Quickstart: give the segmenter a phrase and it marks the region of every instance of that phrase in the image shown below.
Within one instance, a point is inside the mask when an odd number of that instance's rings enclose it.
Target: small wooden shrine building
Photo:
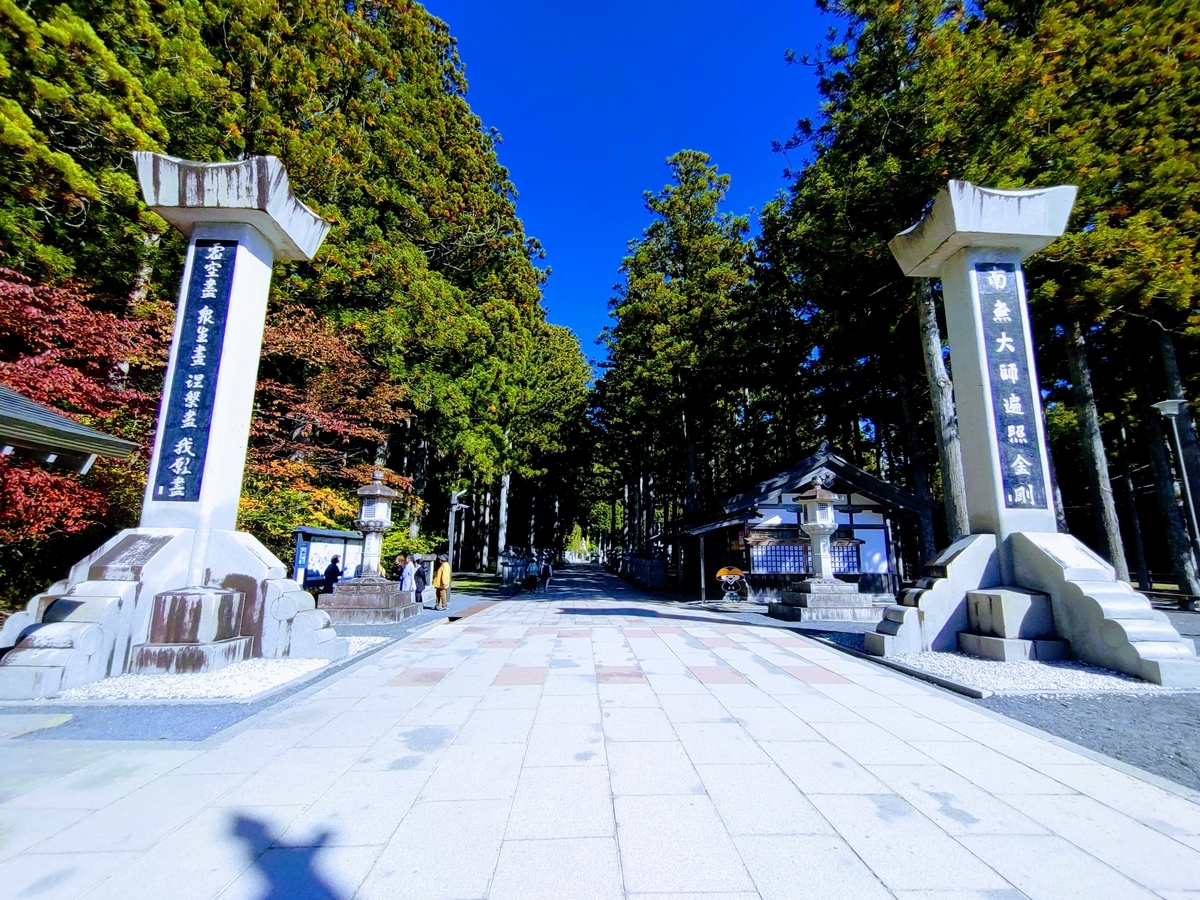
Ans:
[[[844,460],[824,444],[817,451],[779,473],[740,492],[726,496],[706,512],[677,523],[675,539],[685,546],[683,584],[696,586],[703,571],[706,595],[710,598],[721,592],[713,575],[725,565],[744,570],[751,598],[763,601],[777,599],[783,589],[813,574],[809,540],[801,528],[803,511],[800,495],[820,481],[835,493],[845,495],[846,502],[835,507],[838,528],[830,540],[835,576],[858,584],[861,593],[895,594],[903,580],[906,562],[911,573],[920,565],[918,549],[912,539],[904,547],[901,533],[917,534],[918,528],[899,529],[900,517],[915,518],[932,513],[938,506],[901,489]]]

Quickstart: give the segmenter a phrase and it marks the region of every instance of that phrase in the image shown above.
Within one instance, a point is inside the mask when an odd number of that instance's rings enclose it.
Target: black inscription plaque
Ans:
[[[197,240],[195,244],[192,268],[178,315],[183,318],[175,369],[171,383],[153,495],[155,501],[195,502],[199,499],[211,425],[213,407],[228,312],[237,242],[230,240]]]
[[[1006,509],[1046,509],[1047,500],[1041,462],[1042,450],[1039,441],[1033,392],[1037,389],[1028,370],[1023,307],[1020,303],[1015,265],[1008,263],[980,262],[973,267],[979,295],[990,387]]]

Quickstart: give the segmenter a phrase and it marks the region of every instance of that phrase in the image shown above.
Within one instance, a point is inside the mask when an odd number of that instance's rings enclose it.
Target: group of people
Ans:
[[[392,580],[400,582],[401,590],[413,593],[420,597],[429,582],[428,574],[425,562],[417,557],[401,554],[395,558],[395,563],[390,575]],[[437,555],[432,581],[435,592],[435,609],[448,609],[449,592],[451,579],[450,566],[446,555]],[[344,573],[339,565],[340,557],[335,555],[324,572],[324,593],[331,593],[335,585]]]

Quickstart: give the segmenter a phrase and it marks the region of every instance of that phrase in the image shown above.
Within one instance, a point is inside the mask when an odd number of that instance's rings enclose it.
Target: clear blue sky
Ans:
[[[783,187],[784,157],[771,151],[771,140],[786,140],[798,118],[815,115],[817,99],[812,69],[784,64],[785,49],[811,53],[831,23],[806,0],[654,0],[588,3],[551,0],[428,0],[426,8],[449,24],[466,67],[472,109],[504,138],[498,153],[519,193],[518,212],[528,232],[543,243],[552,272],[545,292],[550,321],[573,328],[590,359],[602,355],[594,341],[608,321],[607,305],[627,241],[638,236],[648,221],[641,192],[660,189],[669,179],[664,159],[681,148],[705,151],[733,179],[725,210],[742,214],[761,206]]]

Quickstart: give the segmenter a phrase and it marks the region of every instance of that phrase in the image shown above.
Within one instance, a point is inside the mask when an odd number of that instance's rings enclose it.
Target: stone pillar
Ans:
[[[316,253],[330,226],[291,194],[282,164],[276,158],[260,157],[233,164],[194,163],[142,151],[134,155],[147,206],[190,237],[167,372],[140,525],[235,530],[273,264],[276,259],[306,260]]]
[[[929,564],[933,575],[905,592],[866,641],[867,651],[878,654],[961,648],[999,658],[1061,658],[1064,638],[1077,658],[1163,684],[1200,686],[1200,664],[1166,617],[1116,576],[1111,565],[1072,536],[1058,533],[1021,261],[1059,237],[1066,227],[1077,189],[1070,186],[1014,191],[983,189],[964,181],[951,181],[919,224],[896,236],[888,245],[906,276],[941,279],[952,355],[955,401],[961,439],[970,534],[951,545]],[[1053,631],[1045,623],[1045,597],[1052,607]]]
[[[0,661],[0,699],[49,696],[71,686],[122,673],[200,671],[255,656],[300,656],[340,658],[349,646],[329,628],[329,619],[288,575],[288,568],[251,535],[235,531],[272,268],[275,259],[308,260],[316,253],[330,225],[294,197],[281,161],[269,156],[228,163],[197,163],[147,152],[133,154],[147,206],[190,238],[140,525],[123,531],[73,567],[68,577],[8,619],[0,633],[0,649],[10,648]]]
[[[1001,578],[1012,580],[1013,564],[1007,536],[1018,531],[1056,532],[1040,399],[1022,268],[1023,258],[1053,242],[1065,229],[1076,192],[1071,186],[1025,191],[999,191],[980,188],[963,181],[952,181],[923,222],[894,238],[889,246],[907,276],[941,278],[952,358],[955,402],[961,440],[969,524],[972,534],[993,534],[999,537]]]

